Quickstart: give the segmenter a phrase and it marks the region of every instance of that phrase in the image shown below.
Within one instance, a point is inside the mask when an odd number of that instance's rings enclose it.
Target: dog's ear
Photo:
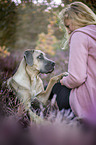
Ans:
[[[26,61],[26,63],[30,66],[34,65],[33,64],[33,56],[34,50],[28,50],[24,52],[24,57]]]

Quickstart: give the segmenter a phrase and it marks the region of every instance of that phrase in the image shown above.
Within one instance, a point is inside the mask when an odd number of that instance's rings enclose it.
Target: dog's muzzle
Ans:
[[[55,62],[51,61],[47,61],[44,66],[44,70],[40,70],[41,73],[47,73],[45,74],[50,73],[54,70],[55,64]]]

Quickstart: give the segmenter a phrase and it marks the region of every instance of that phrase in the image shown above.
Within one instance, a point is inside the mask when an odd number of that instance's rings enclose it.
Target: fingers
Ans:
[[[61,85],[63,85],[63,79],[60,80]]]

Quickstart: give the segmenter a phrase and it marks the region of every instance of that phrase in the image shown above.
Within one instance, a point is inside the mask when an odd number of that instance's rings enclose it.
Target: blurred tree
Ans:
[[[58,46],[59,39],[58,41],[55,35],[54,37],[55,25],[57,20],[55,15],[49,19],[50,24],[47,26],[48,33],[47,34],[43,33],[39,34],[37,44],[36,49],[39,49],[46,53],[51,55],[55,55],[55,50]]]
[[[37,2],[38,3],[34,4],[34,0],[22,0],[21,3],[18,3],[18,0],[17,1],[16,3],[12,2],[12,0],[1,0],[0,3],[0,46],[5,46],[8,48],[12,49],[17,48],[15,49],[28,48],[33,48],[36,46],[36,42],[39,34],[42,32],[47,33],[47,26],[49,23],[48,19],[53,16],[53,11],[58,11],[57,9],[59,8],[52,8],[49,12],[47,9],[51,4],[52,0],[43,0],[40,4],[38,0],[36,0]],[[60,39],[62,35],[60,33],[59,29],[57,24],[54,32],[55,36]]]
[[[11,0],[5,1],[7,0],[1,0],[0,3],[0,45],[2,46],[4,45],[8,47],[11,42],[12,46],[14,46],[15,40],[14,34],[16,31],[16,25],[17,17],[16,10],[16,6],[14,2],[11,2]]]
[[[0,57],[5,57],[10,55],[10,53],[8,52],[6,47],[4,46],[1,47],[0,45]]]
[[[20,4],[18,7],[17,13],[18,15],[18,20],[16,24],[16,30],[15,37],[17,38],[16,40],[15,47],[18,48],[34,48],[35,46],[35,42],[37,39],[38,34],[42,32],[43,32],[47,33],[47,29],[49,13],[44,12],[44,9],[47,7],[42,5],[37,5],[29,3],[30,4],[26,3],[28,4]]]

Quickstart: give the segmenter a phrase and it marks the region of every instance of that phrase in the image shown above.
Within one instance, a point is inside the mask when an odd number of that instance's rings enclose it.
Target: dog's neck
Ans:
[[[32,82],[36,77],[37,79],[37,77],[39,73],[40,72],[33,67],[35,66],[29,67],[31,66],[26,65],[26,71]]]
[[[28,75],[30,82],[30,89],[31,95],[32,97],[39,93],[40,92],[44,90],[42,81],[40,77],[38,76],[39,72],[38,69],[37,71],[34,65],[31,67],[27,65],[26,64],[26,69],[25,67],[26,72]]]
[[[34,68],[30,68],[30,66],[26,65],[26,63],[24,59],[25,58],[23,58],[16,73],[14,74],[13,78],[17,83],[22,85],[24,87],[28,89],[30,89],[30,85],[34,84],[34,82],[38,82],[38,78],[40,81],[40,77],[38,76],[39,72],[40,71],[38,71]]]

